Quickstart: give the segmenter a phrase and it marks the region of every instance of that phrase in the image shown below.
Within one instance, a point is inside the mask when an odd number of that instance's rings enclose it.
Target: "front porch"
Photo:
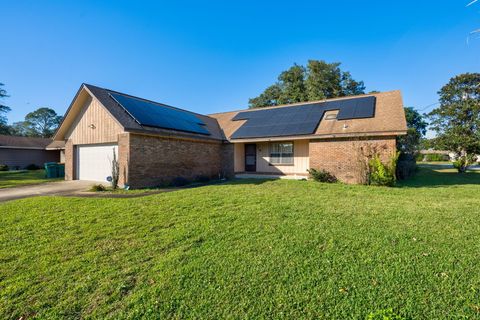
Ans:
[[[245,177],[252,178],[258,176],[261,178],[304,179],[309,176],[307,172],[309,165],[309,140],[301,140],[279,141],[256,141],[234,142],[234,168],[236,176],[241,178]]]

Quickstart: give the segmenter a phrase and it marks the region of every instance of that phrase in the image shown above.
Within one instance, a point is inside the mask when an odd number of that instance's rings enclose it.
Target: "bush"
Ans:
[[[172,186],[177,187],[185,186],[185,185],[189,184],[189,182],[186,178],[182,177],[177,177],[173,179],[171,183]]]
[[[413,176],[417,171],[416,158],[414,155],[406,153],[401,153],[397,161],[396,170],[396,176],[397,180],[404,180],[409,178]]]
[[[96,185],[92,185],[92,188],[91,186],[90,191],[95,192],[99,192],[106,191],[106,187],[104,185],[100,184],[94,184]]]
[[[319,182],[332,183],[336,183],[338,180],[334,175],[325,170],[317,170],[312,168],[312,169],[307,170],[310,175],[314,180],[315,181]]]
[[[405,160],[401,161],[397,161],[396,171],[396,176],[397,180],[404,180],[414,176],[418,169],[415,161]]]
[[[395,185],[396,179],[396,167],[398,156],[398,154],[391,158],[390,163],[386,164],[382,163],[378,154],[376,154],[369,162],[369,185],[387,186],[391,187]]]
[[[419,161],[434,162],[439,161],[449,161],[450,159],[449,155],[447,154],[418,154],[416,158],[417,161]]]
[[[202,175],[198,175],[197,177],[196,175],[195,181],[198,182],[202,183],[206,183],[210,181],[210,178],[208,176]]]
[[[8,171],[9,169],[8,165],[2,164],[0,164],[0,171]]]
[[[30,164],[26,166],[25,169],[28,170],[38,170],[42,168],[35,164]]]
[[[453,166],[459,173],[463,173],[466,172],[467,165],[467,161],[466,157],[461,157],[463,156],[459,157],[458,157],[456,161],[453,162]]]

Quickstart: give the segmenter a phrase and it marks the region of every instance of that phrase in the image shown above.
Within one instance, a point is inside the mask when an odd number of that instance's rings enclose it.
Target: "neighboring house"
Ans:
[[[398,91],[267,108],[222,113],[206,116],[136,97],[86,84],[81,85],[53,139],[65,142],[65,163],[66,179],[105,181],[110,174],[114,152],[120,164],[120,184],[128,184],[133,187],[148,187],[170,182],[177,178],[194,179],[202,177],[231,177],[235,174],[247,173],[301,176],[307,176],[307,168],[325,169],[336,175],[340,180],[351,183],[359,182],[359,171],[360,163],[367,153],[375,151],[385,160],[394,155],[396,136],[406,134],[406,124],[401,95]]]
[[[11,169],[22,169],[31,164],[43,167],[45,162],[61,162],[61,153],[64,145],[63,141],[52,141],[52,139],[45,138],[27,137],[4,135],[0,135],[0,164],[6,165]]]

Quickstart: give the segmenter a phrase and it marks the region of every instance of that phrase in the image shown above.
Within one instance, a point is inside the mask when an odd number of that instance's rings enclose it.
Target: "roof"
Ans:
[[[28,149],[46,149],[48,145],[52,143],[52,139],[48,138],[30,137],[16,136],[4,135],[0,135],[0,148],[5,148]]]
[[[48,150],[53,150],[64,149],[65,147],[65,142],[60,140],[56,140],[58,141],[50,141],[50,144],[45,148]]]
[[[66,113],[66,114],[54,137],[56,141],[64,140],[66,135],[87,99],[95,98],[126,132],[150,134],[164,136],[206,140],[240,142],[291,139],[309,139],[358,136],[404,135],[407,129],[402,99],[400,91],[395,91],[292,104],[280,106],[241,110],[208,115],[204,115],[115,91],[88,84],[82,84]],[[192,126],[168,126],[168,116],[179,115],[192,122]],[[324,120],[324,116],[333,112],[338,113],[335,120]],[[150,110],[153,118],[157,117],[157,121],[150,119]],[[165,118],[163,112],[169,115]],[[207,134],[203,128],[208,129]]]
[[[66,133],[74,118],[78,115],[86,96],[90,96],[98,100],[101,104],[126,132],[151,134],[156,135],[177,137],[197,139],[223,141],[226,139],[216,120],[214,118],[164,104],[119,92],[84,83],[81,86],[68,109],[62,123],[59,127],[54,137],[55,140],[63,140]],[[128,99],[134,99],[145,103],[157,105],[160,108],[166,108],[194,116],[200,120],[209,133],[209,135],[152,126],[143,124],[134,117],[133,112],[118,102],[114,97],[120,95]]]
[[[210,117],[160,103],[119,92],[94,86],[87,84],[83,84],[100,102],[110,113],[124,128],[125,131],[149,133],[154,134],[167,134],[179,136],[200,138],[202,139],[225,140],[225,138],[216,120]],[[207,129],[211,134],[208,136],[199,134],[191,133],[156,127],[143,125],[137,122],[133,116],[131,115],[112,98],[111,94],[120,94],[125,96],[150,102],[192,114],[194,115],[204,122]]]
[[[310,138],[320,138],[385,135],[398,135],[405,134],[407,129],[400,90],[387,92],[355,96],[278,106],[253,109],[248,109],[208,115],[217,119],[224,134],[231,141],[259,141],[267,139],[272,140]],[[272,130],[264,129],[272,126],[279,117],[272,117],[273,114],[283,117],[284,124],[287,124],[292,114],[296,120],[301,112],[306,109],[310,112],[317,110],[313,114],[316,124],[314,129],[307,132],[286,126],[284,131],[278,129]],[[372,107],[367,103],[356,103],[355,109],[347,108],[348,112],[344,111],[342,105],[348,105],[356,101],[364,100],[368,98],[374,100],[373,110],[367,110]],[[256,128],[253,135],[248,129],[245,135],[244,128],[250,126],[249,122],[256,118],[263,118],[252,125],[263,128]],[[339,110],[337,120],[323,120],[323,114]],[[305,121],[312,120],[305,116]]]

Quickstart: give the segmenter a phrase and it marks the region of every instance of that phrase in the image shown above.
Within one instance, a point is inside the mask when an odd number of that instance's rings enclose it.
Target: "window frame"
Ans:
[[[270,142],[269,145],[269,165],[272,166],[293,166],[295,161],[295,155],[294,151],[295,147],[294,141],[276,141],[274,142]],[[272,157],[273,150],[273,146],[276,144],[291,144],[292,149],[291,153],[277,152],[279,153],[279,157]],[[282,159],[287,158],[282,155],[284,154],[291,154],[291,162],[285,163],[281,163]],[[278,162],[272,161],[273,158],[277,158],[281,161]]]

